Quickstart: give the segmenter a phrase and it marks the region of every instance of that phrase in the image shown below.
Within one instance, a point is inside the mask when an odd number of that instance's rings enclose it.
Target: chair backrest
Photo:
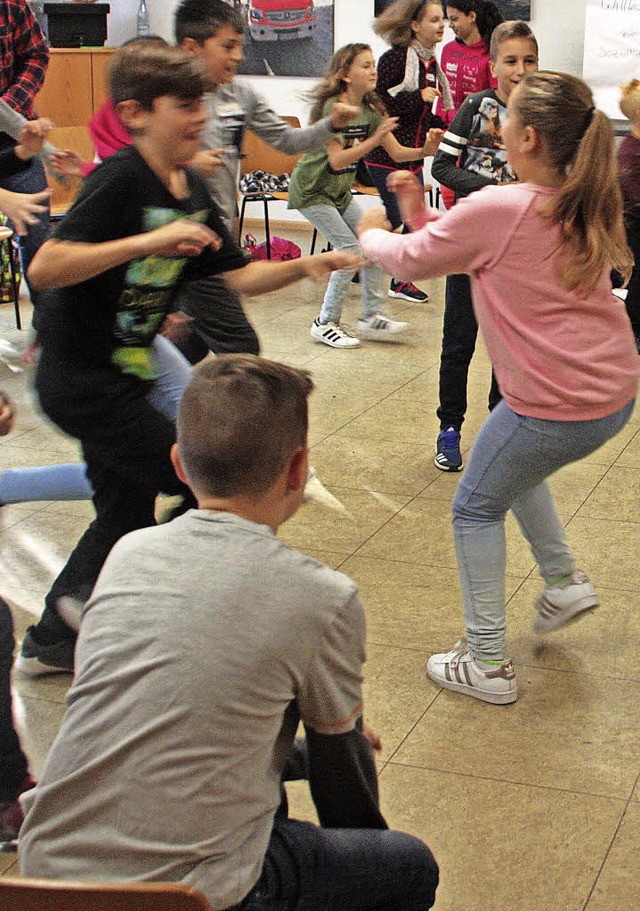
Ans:
[[[212,911],[211,906],[201,893],[187,885],[178,883],[102,882],[71,882],[30,879],[16,879],[0,878],[0,908],[4,911]]]
[[[48,137],[49,141],[60,150],[71,150],[80,154],[85,161],[93,161],[95,154],[95,149],[87,126],[71,126],[52,129]],[[67,211],[77,194],[82,182],[82,178],[71,178],[62,183],[49,176],[49,184],[51,191],[50,205],[52,217],[59,218]]]
[[[291,173],[302,154],[288,155],[270,146],[260,139],[252,130],[247,129],[244,138],[243,150],[246,157],[242,158],[241,169],[242,175],[257,170],[262,170],[277,175],[285,173]],[[297,117],[283,116],[282,119],[294,127],[299,128],[301,123]]]

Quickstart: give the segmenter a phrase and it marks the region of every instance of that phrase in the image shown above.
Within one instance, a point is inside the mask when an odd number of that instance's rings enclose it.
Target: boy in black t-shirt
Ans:
[[[51,588],[39,623],[28,629],[16,667],[32,675],[73,669],[75,633],[63,620],[64,604],[86,600],[113,544],[126,532],[153,524],[155,496],[160,492],[184,495],[186,507],[196,505],[188,488],[175,477],[169,454],[175,438],[174,425],[151,406],[146,396],[154,377],[150,345],[171,308],[179,282],[220,272],[235,290],[252,295],[275,290],[301,278],[355,265],[353,257],[335,252],[281,263],[250,263],[229,234],[201,178],[183,166],[196,152],[207,117],[201,102],[206,80],[200,64],[180,49],[149,46],[122,48],[113,59],[110,88],[120,116],[134,137],[133,145],[113,155],[88,177],[77,199],[53,237],[41,247],[30,268],[30,280],[38,290],[57,289],[42,309],[42,350],[35,383],[43,410],[60,427],[80,441],[93,488],[96,516]]]

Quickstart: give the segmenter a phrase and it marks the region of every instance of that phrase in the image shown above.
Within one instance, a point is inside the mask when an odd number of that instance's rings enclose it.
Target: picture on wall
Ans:
[[[530,20],[531,16],[531,0],[493,0],[500,9],[505,18],[509,20]],[[381,14],[385,8],[389,6],[395,0],[374,0],[374,15],[377,16]]]
[[[319,77],[324,75],[334,50],[334,0],[256,0],[225,0],[242,15],[245,25],[244,59],[237,72],[242,75],[297,76]]]

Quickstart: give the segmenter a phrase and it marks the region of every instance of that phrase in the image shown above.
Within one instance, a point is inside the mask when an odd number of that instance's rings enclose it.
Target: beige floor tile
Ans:
[[[17,877],[19,874],[17,854],[15,851],[9,851],[5,852],[0,852],[0,875],[9,878]]]
[[[640,468],[640,430],[637,425],[630,422],[620,435],[627,433],[635,432],[633,436],[617,458],[616,462],[616,466],[632,468]],[[640,418],[640,412],[637,407],[633,417]]]
[[[465,775],[454,775],[402,767],[393,762],[384,767],[381,776],[382,805],[390,825],[420,837],[430,846],[442,870],[435,908],[439,911],[484,911],[491,909],[522,911],[576,911],[583,907],[624,808],[624,802],[584,795],[484,780]]]
[[[327,485],[330,493],[322,499],[334,504],[329,506],[316,502],[310,502],[293,517],[280,531],[280,539],[305,551],[312,546],[350,554],[387,522],[392,516],[406,504],[408,498],[397,495],[383,497],[373,492]]]
[[[51,512],[47,514],[42,510],[35,514],[10,527],[0,534],[0,578],[8,584],[46,593],[51,583],[62,567],[86,527],[87,523],[82,517]]]
[[[612,514],[610,518],[605,519],[585,518],[579,515],[570,521],[567,528],[570,543],[578,565],[588,567],[590,575],[595,583],[610,588],[640,591],[640,575],[638,571],[638,553],[640,553],[640,523],[620,521]]]
[[[640,804],[631,804],[626,810],[592,894],[584,911],[619,911],[640,908],[640,876],[638,872],[638,846],[640,842]]]
[[[341,486],[384,494],[394,497],[411,497],[422,491],[432,478],[430,455],[424,446],[417,444],[353,439],[348,436],[348,427],[313,446],[310,458],[324,484],[331,490]]]
[[[640,682],[615,679],[520,666],[517,670],[519,699],[513,705],[496,707],[461,694],[442,691],[393,758],[396,762],[463,774],[624,799],[630,798],[640,767],[640,743],[636,735],[637,704],[640,697]],[[425,681],[425,700],[430,701],[437,688],[431,681]]]
[[[640,533],[640,468],[621,467],[617,464],[609,468],[605,475],[580,508],[577,515],[583,517],[606,519],[613,517],[618,521],[636,523],[638,533]]]
[[[9,437],[6,445],[10,450],[23,449],[32,453],[32,457],[37,460],[40,451],[49,452],[54,452],[59,455],[65,452],[67,461],[76,462],[81,460],[78,443],[70,437],[64,436],[50,424],[44,423],[39,426],[14,436]]]
[[[48,698],[42,698],[27,696],[14,689],[13,707],[16,726],[24,750],[29,759],[30,770],[33,776],[37,779],[41,773],[46,757],[52,742],[56,735],[65,712],[65,705],[61,700],[54,701]]]

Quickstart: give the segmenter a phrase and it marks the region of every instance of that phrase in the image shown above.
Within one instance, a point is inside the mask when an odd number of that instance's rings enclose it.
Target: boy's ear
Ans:
[[[171,448],[170,453],[170,458],[177,476],[179,480],[188,485],[188,482],[185,475],[181,460],[177,443],[174,443]]]
[[[144,126],[144,121],[149,112],[143,109],[139,102],[133,99],[129,99],[118,103],[116,109],[118,116],[127,127],[132,130],[139,129]]]
[[[287,478],[287,492],[292,492],[298,490],[306,485],[308,472],[308,447],[304,446],[294,452],[288,461]]]
[[[200,50],[202,46],[193,38],[189,37],[185,37],[181,42],[180,47],[184,50],[188,52],[193,54],[197,54]]]

